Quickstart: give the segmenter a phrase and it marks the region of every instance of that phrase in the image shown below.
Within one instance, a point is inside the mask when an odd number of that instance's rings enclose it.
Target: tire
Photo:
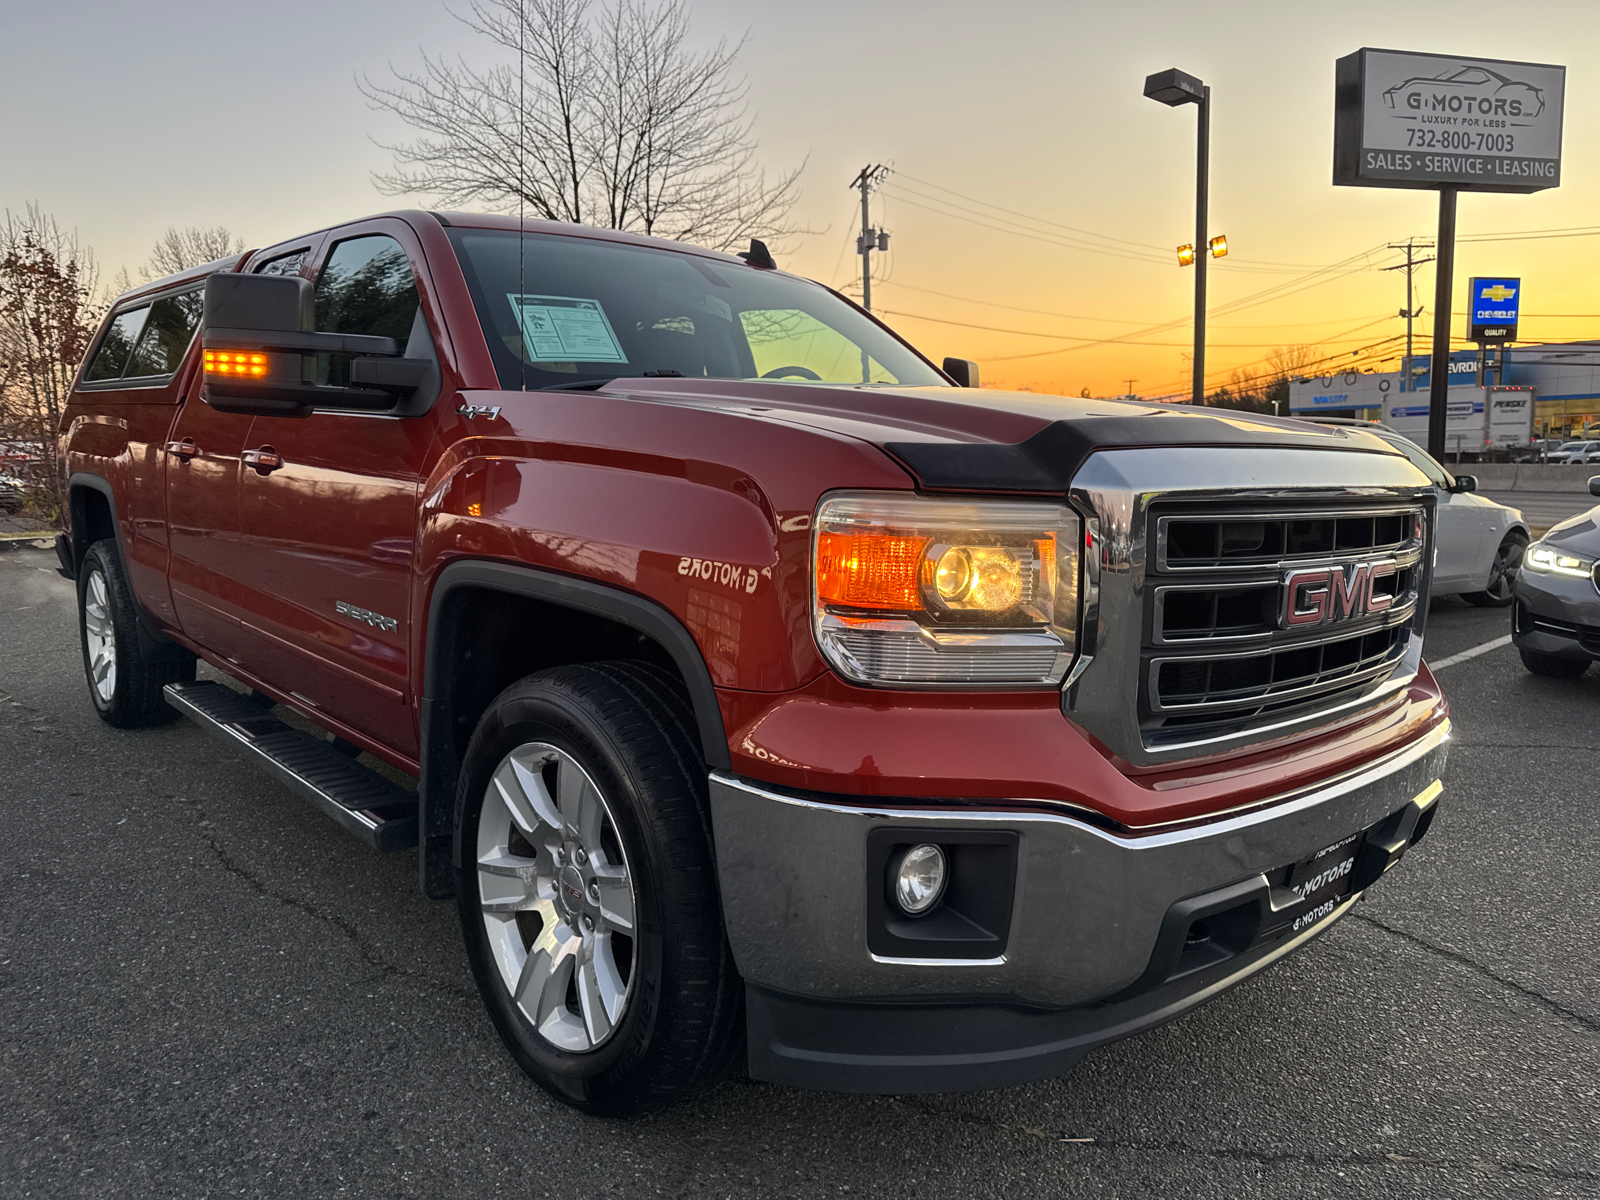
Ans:
[[[176,718],[178,713],[165,702],[163,690],[168,683],[194,681],[196,658],[172,644],[158,646],[140,630],[134,599],[116,542],[104,539],[90,547],[77,576],[80,644],[91,699],[100,718],[114,727],[131,728],[162,725]]]
[[[457,895],[468,958],[490,1016],[513,1057],[530,1077],[559,1100],[594,1115],[628,1116],[664,1107],[726,1073],[743,1047],[742,991],[722,923],[706,800],[706,774],[687,696],[677,678],[657,666],[630,661],[555,668],[530,675],[502,692],[486,710],[466,751],[457,795],[460,865]]]
[[[1530,672],[1541,676],[1564,679],[1577,679],[1585,673],[1590,665],[1588,661],[1561,657],[1519,648],[1519,652],[1524,665]]]
[[[1527,536],[1519,532],[1512,532],[1505,537],[1497,549],[1486,590],[1464,594],[1463,598],[1473,605],[1484,607],[1506,607],[1513,603],[1516,574],[1528,544]]]

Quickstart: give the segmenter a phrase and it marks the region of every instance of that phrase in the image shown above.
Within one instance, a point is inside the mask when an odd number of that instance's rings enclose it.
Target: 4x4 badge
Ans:
[[[339,600],[335,606],[338,613],[385,631],[392,632],[397,629],[397,620]]]

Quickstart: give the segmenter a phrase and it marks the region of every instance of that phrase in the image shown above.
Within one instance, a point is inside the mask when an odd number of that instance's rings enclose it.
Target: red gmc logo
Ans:
[[[1396,563],[1392,558],[1340,567],[1316,567],[1293,570],[1286,573],[1280,624],[1285,629],[1308,628],[1326,623],[1354,619],[1385,611],[1393,605],[1396,596],[1388,593],[1373,593],[1376,580],[1395,575]]]

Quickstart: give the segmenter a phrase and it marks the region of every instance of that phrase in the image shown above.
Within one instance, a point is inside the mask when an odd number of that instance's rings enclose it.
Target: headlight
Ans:
[[[1538,542],[1529,547],[1525,554],[1524,565],[1529,570],[1575,577],[1588,577],[1593,573],[1595,565],[1594,559],[1568,553],[1551,547],[1545,543]]]
[[[861,683],[957,687],[1059,685],[1076,646],[1079,563],[1079,518],[1059,503],[1030,501],[953,501],[904,494],[837,494],[822,501],[814,524],[813,619],[816,640],[826,660],[845,677]]]

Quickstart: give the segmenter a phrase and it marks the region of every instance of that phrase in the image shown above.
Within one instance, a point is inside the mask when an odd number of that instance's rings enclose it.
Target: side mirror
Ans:
[[[949,357],[943,360],[942,368],[945,374],[955,381],[958,386],[972,388],[979,387],[979,368],[977,363],[971,360]]]
[[[295,277],[221,273],[207,278],[202,317],[203,401],[220,411],[248,415],[308,416],[317,407],[385,411],[422,385],[432,366],[431,361],[400,359],[400,348],[393,338],[314,332],[314,296],[311,282]],[[339,355],[349,357],[348,386],[330,386],[316,383],[316,355]]]
[[[1600,497],[1600,476],[1594,476],[1589,478],[1588,483],[1588,489],[1591,495],[1596,497]]]
[[[1450,491],[1457,493],[1470,493],[1478,491],[1478,478],[1473,475],[1458,475],[1454,477],[1454,483]]]

